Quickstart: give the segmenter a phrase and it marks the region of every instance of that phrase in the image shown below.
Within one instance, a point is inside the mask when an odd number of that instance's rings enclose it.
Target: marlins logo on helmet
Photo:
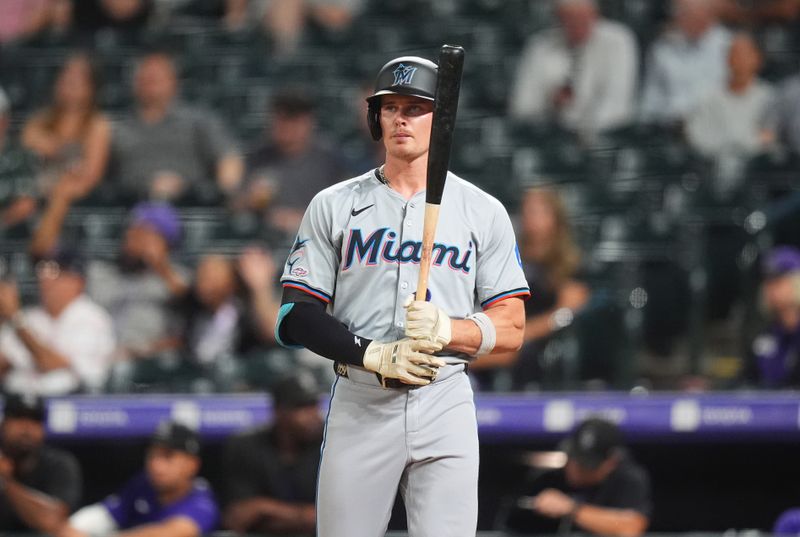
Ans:
[[[393,85],[410,85],[417,68],[411,65],[407,65],[400,63],[397,68],[393,71],[394,79]]]

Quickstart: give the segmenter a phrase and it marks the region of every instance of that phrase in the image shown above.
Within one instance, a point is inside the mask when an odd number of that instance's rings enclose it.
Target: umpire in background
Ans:
[[[0,533],[33,531],[50,534],[54,532],[60,523],[79,504],[82,487],[82,474],[78,462],[70,453],[45,445],[45,405],[41,399],[30,395],[10,395],[5,400],[3,410],[3,420],[0,428]]]
[[[652,508],[649,476],[645,470],[631,459],[623,445],[622,434],[616,425],[603,419],[592,417],[581,423],[559,446],[567,456],[567,462],[563,468],[535,476],[526,483],[523,494],[515,500],[506,522],[507,529],[527,533],[557,533],[562,535],[577,531],[609,536],[636,537],[642,535],[648,526]]]
[[[319,393],[313,377],[309,374],[297,374],[280,381],[273,390],[274,419],[272,423],[232,437],[225,447],[223,459],[225,502],[223,520],[226,527],[240,533],[255,533],[313,535],[316,523],[315,499],[323,426],[319,405]]]

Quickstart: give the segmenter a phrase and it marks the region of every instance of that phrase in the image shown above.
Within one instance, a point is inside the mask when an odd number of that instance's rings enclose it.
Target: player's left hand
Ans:
[[[575,508],[575,501],[570,497],[558,490],[554,489],[546,489],[540,493],[534,498],[532,507],[542,515],[554,518],[559,518],[570,514]]]
[[[406,318],[405,335],[409,338],[428,341],[438,346],[437,351],[442,349],[450,343],[452,335],[452,329],[451,320],[446,313],[431,302],[413,300],[413,296],[409,296],[404,305],[406,309]]]

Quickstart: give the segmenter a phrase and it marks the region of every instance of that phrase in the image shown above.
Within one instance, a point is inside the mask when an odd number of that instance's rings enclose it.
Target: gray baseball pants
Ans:
[[[323,443],[317,495],[317,537],[381,537],[385,535],[397,491],[401,493],[406,507],[410,537],[470,537],[475,535],[477,523],[477,490],[479,455],[476,416],[472,389],[462,365],[449,365],[441,369],[437,381],[425,387],[409,388],[382,388],[373,372],[349,366],[346,376],[338,376],[333,386]]]

